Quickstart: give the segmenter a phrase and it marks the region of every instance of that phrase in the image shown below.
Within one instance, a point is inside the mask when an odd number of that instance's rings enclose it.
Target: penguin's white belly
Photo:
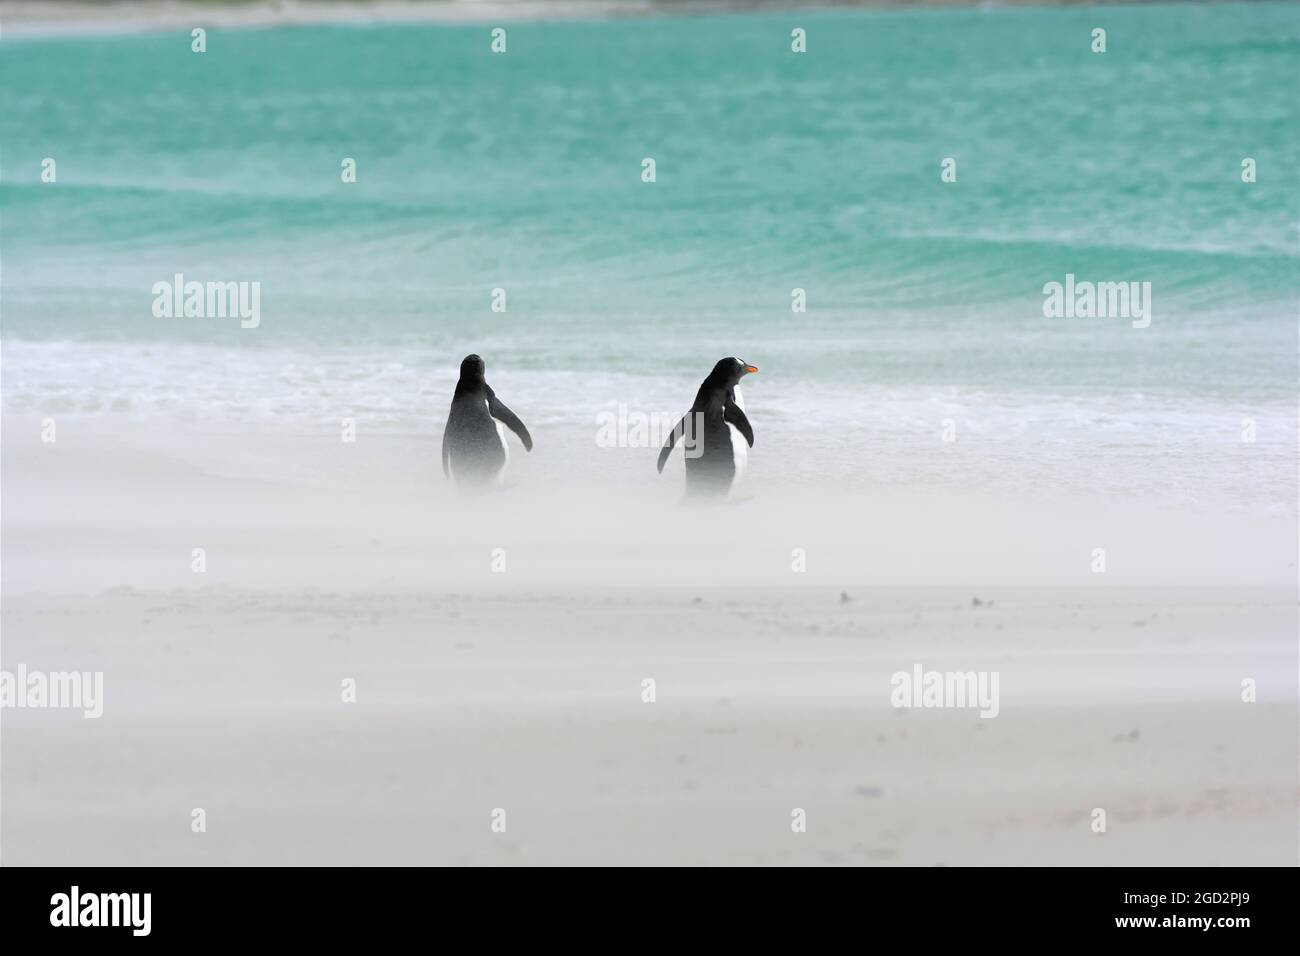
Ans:
[[[748,445],[744,437],[733,424],[727,423],[731,440],[734,471],[733,477],[729,491],[734,492],[739,485],[747,464]],[[736,385],[733,390],[734,402],[741,411],[745,412],[743,396],[740,386]]]
[[[508,464],[510,455],[508,442],[506,440],[505,427],[501,422],[494,422],[496,427],[497,436],[501,444],[504,460],[497,474],[498,481],[504,478],[506,467]]]
[[[747,455],[748,447],[744,437],[735,426],[728,423],[728,427],[731,441],[734,472],[729,491],[734,492],[738,486],[744,473],[747,463]]]

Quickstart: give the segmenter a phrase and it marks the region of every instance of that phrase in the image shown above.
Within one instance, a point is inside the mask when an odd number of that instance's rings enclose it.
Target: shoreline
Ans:
[[[552,21],[634,19],[670,16],[713,16],[733,14],[824,13],[875,10],[956,9],[1004,7],[1138,6],[1167,0],[1142,0],[1094,5],[1080,0],[987,0],[840,0],[777,0],[746,3],[735,0],[406,0],[284,0],[272,3],[188,3],[177,0],[110,0],[104,3],[84,2],[52,3],[33,0],[5,0],[0,3],[0,20],[4,36],[35,37],[126,34],[196,28],[257,29],[293,26],[392,24],[443,24],[520,23]]]

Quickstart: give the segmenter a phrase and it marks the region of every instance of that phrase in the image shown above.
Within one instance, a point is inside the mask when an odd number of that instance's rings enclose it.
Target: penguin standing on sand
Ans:
[[[524,424],[495,394],[485,381],[485,363],[478,355],[472,354],[463,359],[443,438],[442,449],[442,464],[445,476],[454,479],[461,490],[483,489],[501,481],[509,455],[505,434],[506,426],[518,436],[527,451],[531,451],[532,440]]]
[[[720,360],[700,386],[691,409],[673,429],[658,457],[657,467],[660,474],[676,442],[684,437],[686,488],[687,497],[725,498],[735,490],[747,464],[747,451],[754,443],[753,431],[745,412],[739,382],[744,375],[758,372],[757,368],[731,356]]]

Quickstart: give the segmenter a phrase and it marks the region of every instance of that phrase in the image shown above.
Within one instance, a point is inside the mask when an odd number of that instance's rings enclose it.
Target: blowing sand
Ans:
[[[805,494],[798,505],[770,493],[708,513],[684,510],[652,475],[612,496],[536,499],[533,480],[477,505],[456,501],[436,477],[436,443],[370,439],[347,467],[330,469],[339,440],[191,434],[64,426],[55,445],[42,445],[31,422],[5,422],[3,662],[6,669],[103,671],[103,717],[35,708],[3,711],[2,857],[6,864],[563,864],[1296,864],[1297,702],[1294,525],[1097,505],[1095,509]],[[921,667],[999,673],[999,712],[891,707],[891,676]],[[1108,544],[1107,573],[1089,571],[1091,547]],[[1257,702],[1241,701],[1245,678],[1257,682]],[[194,809],[206,811],[206,833],[191,832]],[[806,551],[807,572],[792,571],[794,548]],[[806,812],[807,832],[792,832],[794,810]],[[1106,810],[1106,833],[1091,828],[1096,808]],[[492,832],[494,810],[505,810],[506,832]],[[204,548],[205,571],[193,571],[193,547]],[[345,680],[355,681],[356,702],[342,701]]]

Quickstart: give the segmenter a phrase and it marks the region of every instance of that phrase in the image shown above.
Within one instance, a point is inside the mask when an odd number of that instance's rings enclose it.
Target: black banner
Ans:
[[[657,933],[677,924],[715,925],[739,936],[819,929],[852,922],[860,934],[920,932],[927,944],[939,940],[1020,941],[1132,937],[1143,944],[1203,940],[1227,946],[1258,933],[1277,934],[1293,927],[1294,872],[1281,869],[876,869],[853,875],[836,891],[808,885],[805,876],[787,891],[772,887],[772,877],[763,878],[768,892],[757,901],[728,878],[725,890],[711,873],[706,887],[691,889],[692,872],[673,873],[670,893],[658,873],[629,875],[629,886],[604,891],[580,886],[543,894],[506,876],[480,884],[477,876],[459,872],[449,886],[448,874],[414,869],[5,869],[0,871],[6,941],[52,942],[75,934],[78,943],[110,942],[220,943],[287,939],[332,943],[397,939],[437,918],[454,937],[488,926],[553,927],[541,936],[571,935],[572,927],[621,920],[631,934]],[[759,916],[745,919],[758,902]]]

